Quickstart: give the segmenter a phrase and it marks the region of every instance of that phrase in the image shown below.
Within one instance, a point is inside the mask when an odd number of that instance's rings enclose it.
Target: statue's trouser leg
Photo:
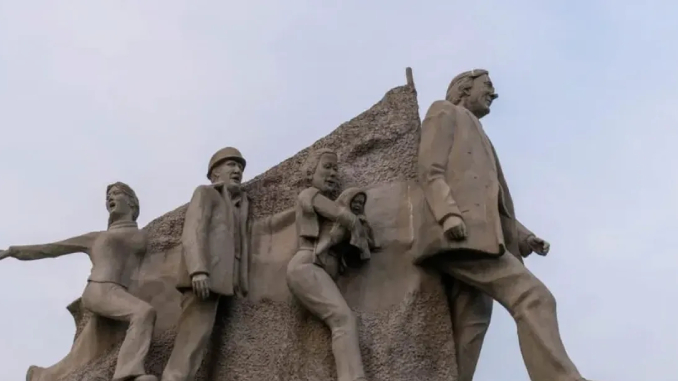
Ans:
[[[504,306],[511,314],[516,321],[521,351],[531,381],[573,381],[582,380],[579,372],[567,354],[561,339],[557,319],[555,298],[542,282],[538,279],[511,253],[507,253],[497,258],[462,260],[455,260],[453,252],[432,258],[432,264],[442,271],[467,284],[476,287]]]
[[[89,282],[83,294],[82,301],[84,307],[98,315],[116,320],[129,322],[129,326],[119,352],[113,380],[124,380],[145,374],[144,362],[150,347],[156,316],[155,311],[151,305],[129,293],[126,289],[119,285],[112,283]]]
[[[218,295],[213,294],[206,300],[202,300],[191,291],[185,291],[182,295],[182,311],[177,328],[177,334],[172,352],[162,375],[162,381],[193,381],[202,362],[204,353],[211,336],[215,320],[219,299]]]
[[[309,250],[300,250],[290,262],[287,269],[287,282],[290,289],[297,299],[312,313],[317,316],[329,326],[332,334],[332,349],[336,364],[338,381],[352,381],[361,380],[365,378],[359,345],[357,320],[331,276],[322,268],[313,263],[313,253]]]
[[[485,336],[491,322],[493,299],[479,290],[455,279],[447,290],[449,301],[458,367],[458,381],[472,381],[480,355]]]

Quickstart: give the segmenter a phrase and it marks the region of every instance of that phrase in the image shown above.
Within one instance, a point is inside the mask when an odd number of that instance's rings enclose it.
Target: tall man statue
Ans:
[[[497,96],[487,70],[472,70],[461,74],[453,79],[448,89],[446,99],[433,102],[423,121],[419,151],[419,175],[427,205],[421,232],[416,264],[433,267],[453,277],[458,285],[452,308],[454,333],[459,365],[459,381],[472,381],[491,311],[491,299],[496,300],[510,312],[516,322],[521,350],[531,381],[579,381],[583,379],[566,352],[560,336],[554,297],[544,284],[524,266],[518,255],[526,255],[533,251],[543,255],[549,251],[549,244],[525,228],[515,217],[513,202],[496,153],[479,120],[490,112],[490,105]]]
[[[136,221],[139,215],[139,201],[133,189],[120,181],[106,187],[106,206],[109,213],[108,230],[99,232],[95,232],[53,243],[24,246],[10,246],[6,251],[0,251],[0,260],[10,256],[20,260],[35,260],[47,258],[55,258],[63,255],[81,252],[88,254],[93,264],[91,272],[81,300],[84,307],[97,315],[116,320],[129,322],[129,327],[119,351],[113,381],[157,381],[156,377],[145,373],[144,362],[149,350],[156,317],[155,311],[151,305],[126,291],[130,284],[132,268],[139,265],[141,258],[146,251],[146,237],[143,230],[139,230]]]
[[[187,209],[181,241],[183,250],[177,287],[182,293],[182,313],[178,324],[175,344],[162,377],[162,381],[193,381],[200,366],[213,329],[219,300],[223,297],[230,297],[236,294],[246,296],[248,289],[248,241],[249,233],[247,196],[241,189],[241,181],[246,162],[238,150],[228,146],[216,152],[209,162],[207,176],[212,184],[197,186]]]

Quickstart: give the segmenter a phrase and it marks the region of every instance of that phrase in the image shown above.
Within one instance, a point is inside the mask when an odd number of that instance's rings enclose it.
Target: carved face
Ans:
[[[473,85],[469,91],[468,97],[465,99],[464,106],[477,117],[480,118],[490,113],[490,107],[494,99],[497,98],[493,85],[488,75],[486,74],[474,79]]]
[[[106,205],[109,215],[119,217],[127,215],[133,215],[133,210],[130,201],[128,197],[120,188],[114,186],[107,192]]]
[[[331,153],[326,153],[321,155],[314,173],[312,180],[312,185],[324,193],[331,193],[337,191],[339,186],[338,177],[338,160],[336,155]]]
[[[366,197],[364,193],[357,193],[353,198],[350,203],[350,208],[353,214],[359,215],[364,214],[364,210],[366,201]]]
[[[236,187],[240,187],[243,173],[243,168],[241,164],[235,160],[227,159],[218,164],[213,168],[211,177],[213,183],[218,182],[222,182],[229,188]]]

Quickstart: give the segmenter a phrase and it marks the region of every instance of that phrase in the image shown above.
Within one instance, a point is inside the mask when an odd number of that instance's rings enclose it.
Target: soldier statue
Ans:
[[[216,152],[209,161],[207,176],[212,184],[197,186],[187,209],[181,240],[182,250],[177,287],[182,294],[182,311],[179,319],[174,347],[162,376],[162,381],[193,381],[201,364],[206,347],[211,337],[219,302],[222,298],[237,295],[246,295],[248,291],[248,245],[249,241],[248,198],[241,188],[241,182],[246,161],[236,148],[228,147]]]

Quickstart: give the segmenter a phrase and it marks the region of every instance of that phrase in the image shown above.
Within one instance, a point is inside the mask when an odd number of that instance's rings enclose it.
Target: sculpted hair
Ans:
[[[309,154],[302,167],[302,173],[308,184],[312,183],[313,176],[318,165],[320,160],[321,156],[325,154],[332,154],[338,156],[336,152],[330,149],[326,148],[322,148],[313,151]]]
[[[129,204],[130,208],[132,209],[133,215],[132,214],[133,221],[136,221],[139,215],[140,211],[139,199],[133,189],[128,185],[122,182],[115,182],[115,183],[108,185],[106,189],[106,197],[112,188],[117,188],[127,197]]]
[[[483,75],[489,74],[487,70],[481,69],[476,69],[464,72],[458,75],[453,79],[448,87],[446,95],[446,100],[456,105],[460,103],[466,92],[470,90],[475,79]]]

